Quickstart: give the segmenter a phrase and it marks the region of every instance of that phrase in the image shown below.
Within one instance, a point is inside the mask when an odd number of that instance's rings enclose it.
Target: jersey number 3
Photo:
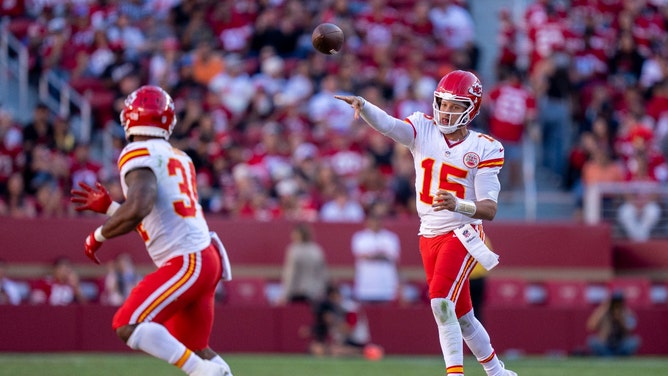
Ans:
[[[170,177],[171,176],[179,175],[180,178],[179,187],[180,192],[188,197],[188,202],[181,200],[173,202],[173,206],[176,213],[183,217],[195,217],[197,210],[197,204],[198,196],[196,188],[196,177],[194,165],[189,162],[187,168],[189,169],[190,179],[188,178],[188,174],[184,165],[180,160],[174,158],[170,158],[167,166]]]
[[[468,174],[467,170],[460,169],[454,166],[445,164],[441,164],[439,176],[438,188],[452,192],[457,197],[461,199],[465,199],[465,186],[459,183],[455,182],[449,180],[449,176],[452,176],[464,179]],[[421,191],[419,193],[420,200],[425,203],[430,205],[433,204],[434,196],[431,195],[432,175],[435,163],[435,159],[426,159],[422,161],[421,165],[424,177]]]

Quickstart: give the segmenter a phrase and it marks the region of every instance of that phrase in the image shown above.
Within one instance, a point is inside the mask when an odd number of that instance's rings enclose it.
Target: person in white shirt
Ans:
[[[355,261],[354,284],[353,292],[355,299],[362,303],[391,302],[396,300],[399,286],[398,264],[400,255],[401,247],[397,234],[383,227],[381,214],[371,212],[367,217],[365,228],[354,233],[351,242],[351,246]]]
[[[5,260],[0,259],[0,305],[6,304],[11,305],[16,305],[20,304],[22,299],[20,287],[19,287],[18,283],[11,279],[6,276],[7,265]]]

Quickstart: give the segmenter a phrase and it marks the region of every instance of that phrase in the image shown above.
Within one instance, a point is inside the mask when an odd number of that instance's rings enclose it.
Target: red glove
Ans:
[[[97,264],[100,264],[100,261],[96,255],[97,250],[102,246],[102,242],[106,240],[101,234],[101,227],[100,227],[86,237],[84,246],[85,254],[88,258]],[[102,240],[97,239],[102,238]]]
[[[96,189],[91,187],[84,182],[80,182],[79,185],[83,190],[72,189],[70,193],[72,194],[70,201],[79,205],[74,208],[78,211],[91,210],[91,211],[103,214],[107,214],[108,211],[113,202],[106,188],[101,183],[96,182]]]

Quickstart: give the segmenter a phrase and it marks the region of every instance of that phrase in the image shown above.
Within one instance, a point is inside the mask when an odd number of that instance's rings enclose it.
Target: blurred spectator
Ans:
[[[325,202],[320,209],[320,220],[326,222],[363,222],[365,215],[364,210],[359,201],[353,198],[346,187],[339,184],[337,184],[333,198]]]
[[[240,118],[246,111],[256,91],[251,78],[243,68],[244,63],[240,56],[233,54],[229,54],[225,59],[225,70],[214,75],[208,83],[208,87],[210,91],[216,94],[218,101],[227,111],[231,112],[234,119]]]
[[[353,295],[356,300],[362,303],[384,303],[393,302],[398,299],[399,279],[398,266],[401,250],[401,246],[398,235],[384,227],[384,214],[376,212],[372,209],[366,219],[365,228],[354,233],[351,240],[351,247],[355,262]]]
[[[519,53],[519,40],[518,35],[520,30],[513,18],[511,11],[506,8],[500,9],[498,14],[499,24],[499,30],[496,38],[499,47],[499,51],[496,64],[496,75],[501,76],[506,70],[513,69],[518,69],[519,65],[518,57]]]
[[[552,172],[556,177],[561,178],[565,172],[565,156],[571,148],[571,137],[573,136],[571,120],[571,105],[572,83],[569,76],[570,58],[567,54],[559,53],[544,59],[537,63],[532,76],[532,84],[538,103],[538,120],[540,124],[542,145],[542,165]]]
[[[323,78],[320,88],[310,99],[308,103],[308,109],[309,119],[314,123],[316,128],[320,128],[326,134],[330,134],[330,130],[343,134],[348,133],[352,126],[353,112],[351,107],[334,98],[334,95],[341,95],[342,93],[339,88],[339,83],[336,75],[330,74]]]
[[[179,77],[178,66],[180,57],[181,59],[179,40],[173,37],[165,39],[159,43],[155,53],[151,57],[149,61],[148,74],[148,84],[160,86],[170,91],[178,85]]]
[[[207,21],[207,7],[201,6],[195,2],[185,2],[174,7],[173,10],[174,23],[177,29],[175,34],[180,36],[184,50],[193,50],[201,43],[215,40],[215,36],[213,35],[213,31]]]
[[[592,354],[598,356],[627,356],[634,355],[637,351],[640,345],[640,338],[632,333],[637,325],[637,321],[634,312],[626,305],[624,296],[621,292],[615,291],[610,298],[601,303],[588,318],[586,326],[588,331],[593,333],[588,339],[588,346]]]
[[[120,253],[113,261],[109,262],[107,272],[104,278],[104,286],[100,298],[100,302],[107,305],[120,306],[128,296],[131,290],[138,284],[142,277],[136,270],[131,255],[126,253]]]
[[[591,130],[582,133],[578,141],[573,147],[570,152],[568,160],[568,167],[565,179],[566,187],[574,191],[576,198],[581,198],[582,192],[582,173],[585,163],[590,159],[593,148],[600,148],[608,150],[614,150],[614,132],[608,120],[604,116],[599,116],[592,121]]]
[[[457,51],[464,54],[466,63],[462,66],[457,66],[458,69],[464,69],[475,70],[477,66],[479,52],[475,40],[475,26],[474,21],[469,10],[459,4],[454,0],[436,0],[433,5],[429,15],[434,27],[434,32],[436,37],[448,51]]]
[[[318,212],[314,201],[300,189],[298,181],[291,177],[280,180],[276,186],[276,192],[278,196],[279,211],[278,216],[292,221],[296,221],[313,222],[317,220],[318,216]]]
[[[4,259],[0,259],[0,305],[16,305],[20,304],[22,299],[21,294],[21,290],[18,284],[7,276],[7,263]]]
[[[112,45],[109,40],[104,30],[98,30],[100,29],[93,31],[93,40],[91,44],[86,66],[83,75],[93,78],[101,78],[103,74],[111,64],[117,61],[117,55],[121,56],[117,45]]]
[[[7,193],[7,187],[10,176],[22,170],[25,164],[25,157],[22,146],[23,140],[21,125],[14,120],[13,114],[9,111],[0,107],[0,196]]]
[[[198,43],[192,54],[193,75],[195,82],[206,86],[210,84],[214,77],[225,72],[227,67],[224,59],[221,53],[214,48],[214,41],[203,40]]]
[[[69,187],[78,187],[81,182],[85,183],[92,186],[98,181],[102,180],[101,172],[102,168],[102,165],[91,157],[90,145],[81,143],[78,143],[75,147],[70,160],[70,178]]]
[[[33,196],[29,195],[26,190],[23,176],[20,172],[16,172],[9,176],[6,186],[6,191],[0,198],[0,215],[7,216],[14,218],[34,218],[37,214],[37,205]]]
[[[31,304],[46,304],[54,306],[58,306],[67,305],[75,303],[86,303],[88,300],[83,291],[78,274],[72,267],[70,259],[66,257],[59,257],[54,261],[51,273],[43,278],[36,281],[32,287],[29,300]]]
[[[280,304],[305,302],[311,306],[325,297],[325,290],[328,280],[328,276],[324,250],[313,238],[312,229],[306,223],[299,223],[294,226],[291,232],[291,241],[286,250],[281,279],[282,292],[278,302]]]
[[[367,351],[371,356],[366,357],[376,360],[383,356],[382,348],[371,343],[366,316],[359,306],[350,301],[345,300],[341,293],[339,285],[328,285],[326,291],[325,298],[314,307],[314,323],[310,335],[312,340],[309,346],[309,352],[316,356],[330,356],[335,357],[364,355]]]
[[[508,169],[504,168],[500,174],[501,185],[509,190],[521,189],[521,163],[523,158],[522,139],[530,132],[536,117],[536,100],[531,90],[522,83],[520,72],[515,69],[508,69],[506,75],[491,90],[486,101],[489,111],[489,134],[503,143],[505,151],[504,164]]]
[[[107,35],[110,43],[123,45],[125,59],[136,63],[144,53],[147,52],[150,46],[147,42],[143,30],[135,25],[130,17],[131,13],[122,11],[118,13],[114,23],[107,28]]]
[[[70,119],[60,116],[59,116],[54,119],[53,125],[54,133],[54,149],[66,155],[73,151],[75,147],[76,143],[76,138],[70,127]]]
[[[260,12],[255,22],[253,33],[250,42],[250,52],[255,55],[266,46],[271,46],[275,48],[278,55],[282,57],[289,57],[295,54],[299,45],[299,39],[304,31],[302,23],[306,17],[304,6],[302,2],[294,1],[285,1],[283,5],[285,11],[281,11],[281,7],[267,7]]]
[[[40,103],[34,108],[32,121],[26,124],[23,129],[23,148],[25,155],[29,158],[27,162],[29,165],[31,155],[34,148],[38,145],[49,147],[53,146],[54,140],[54,131],[53,124],[50,117],[50,111],[46,104]]]
[[[590,159],[584,163],[582,170],[582,191],[576,194],[576,200],[579,211],[575,214],[578,218],[581,214],[583,202],[583,195],[589,187],[599,183],[608,182],[620,182],[624,180],[624,170],[623,166],[614,156],[610,149],[598,146],[591,137],[585,137],[585,148],[590,155]],[[613,198],[605,195],[602,199],[602,210],[606,212],[614,212],[614,207]]]
[[[626,176],[625,181],[631,184],[642,184],[642,187],[638,186],[635,192],[625,195],[624,202],[618,209],[617,218],[622,227],[631,240],[640,242],[649,240],[652,230],[660,222],[662,209],[659,195],[652,191],[657,189],[659,184],[668,180],[668,166],[662,154],[653,147],[651,131],[641,126],[635,126],[630,133],[631,145],[633,154],[626,160]]]
[[[386,47],[392,44],[393,35],[401,35],[400,31],[401,29],[400,15],[396,9],[386,0],[372,0],[367,2],[356,15],[354,27],[365,45],[374,50],[378,49],[382,50]]]
[[[622,85],[636,85],[639,81],[645,60],[645,58],[638,50],[635,40],[631,32],[622,32],[618,37],[617,47],[612,55],[608,60],[608,68],[611,76],[610,79],[614,82],[618,82]]]
[[[253,32],[253,20],[256,16],[257,9],[260,5],[254,1],[236,2],[223,1],[214,3],[213,8],[209,14],[209,20],[213,33],[218,39],[221,44],[222,50],[237,53],[245,52],[248,48],[249,41]]]
[[[29,184],[29,192],[32,191],[36,200],[37,210],[40,216],[49,217],[58,217],[63,216],[66,212],[67,203],[64,199],[64,187],[67,183],[69,176],[69,167],[67,157],[42,145],[38,145],[33,149],[30,167],[28,171],[31,177]]]
[[[639,84],[640,88],[645,90],[651,88],[656,83],[668,78],[668,48],[663,47],[663,50],[651,55],[646,59],[644,60],[641,71]]]

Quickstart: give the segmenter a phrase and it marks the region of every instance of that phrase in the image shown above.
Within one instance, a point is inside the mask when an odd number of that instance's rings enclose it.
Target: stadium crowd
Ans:
[[[67,193],[80,182],[103,181],[116,200],[122,200],[115,163],[124,142],[118,119],[123,97],[145,83],[160,85],[175,98],[179,121],[170,140],[193,157],[198,173],[199,196],[206,212],[234,218],[352,221],[361,222],[368,207],[381,201],[391,216],[414,216],[413,161],[408,151],[353,119],[351,107],[333,98],[333,94],[359,93],[399,118],[418,110],[430,113],[437,79],[453,69],[478,70],[481,51],[474,37],[475,23],[466,0],[407,1],[403,0],[237,0],[153,0],[55,1],[15,1],[16,7],[0,9],[1,16],[9,17],[9,27],[29,50],[32,80],[50,69],[76,89],[89,93],[94,111],[94,141],[92,146],[79,142],[67,119],[53,115],[45,105],[38,105],[29,124],[18,124],[7,107],[0,112],[0,215],[22,217],[75,215]],[[665,1],[535,0],[519,15],[505,9],[498,14],[500,28],[497,36],[498,55],[494,82],[482,82],[487,98],[474,124],[505,144],[508,165],[521,158],[521,140],[528,136],[541,147],[539,167],[551,171],[555,184],[581,202],[583,185],[603,180],[668,180],[665,158],[668,151],[668,5]],[[339,24],[347,37],[341,53],[329,56],[313,51],[309,33],[321,21]],[[113,135],[112,153],[102,154],[97,149],[102,131]],[[521,189],[516,180],[507,178],[503,188]]]

